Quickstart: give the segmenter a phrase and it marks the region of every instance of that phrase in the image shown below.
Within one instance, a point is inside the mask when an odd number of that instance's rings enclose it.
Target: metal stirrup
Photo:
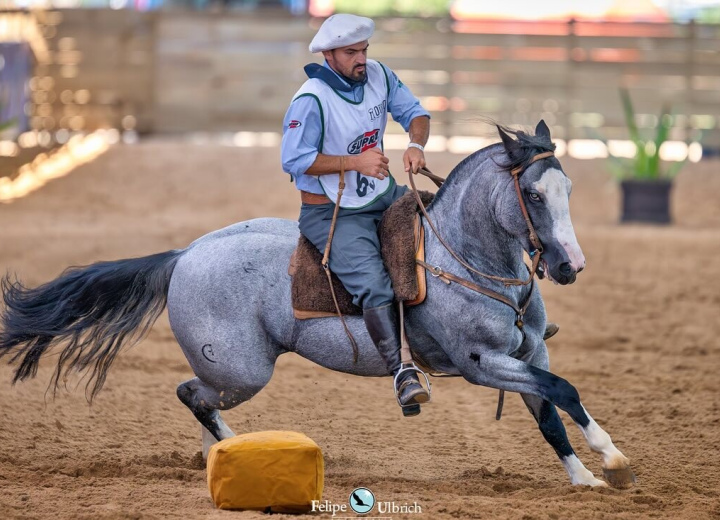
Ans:
[[[426,382],[426,390],[428,394],[428,400],[426,404],[432,402],[431,388],[431,384],[429,379],[425,372],[418,367],[413,360],[412,355],[405,331],[404,314],[404,303],[401,301],[399,304],[400,332],[401,338],[401,367],[395,376],[393,381],[393,385],[398,403],[402,408],[414,406],[418,406],[418,403],[406,404],[402,404],[400,400],[400,393],[398,390],[398,383],[400,375],[407,372],[414,372],[422,375]]]

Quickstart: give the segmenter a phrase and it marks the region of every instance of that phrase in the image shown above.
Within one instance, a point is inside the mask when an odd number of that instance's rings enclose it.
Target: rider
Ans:
[[[307,64],[305,71],[309,78],[295,95],[284,117],[282,147],[283,170],[291,175],[301,193],[300,231],[324,254],[339,186],[339,172],[344,169],[346,185],[341,199],[328,265],[353,297],[354,304],[362,308],[366,328],[393,377],[401,368],[401,347],[398,321],[391,282],[382,260],[377,228],[384,211],[408,189],[398,186],[389,171],[389,159],[383,155],[382,144],[388,113],[409,133],[409,143],[403,157],[405,171],[415,173],[425,165],[424,148],[429,136],[429,114],[391,69],[378,62],[367,58],[368,41],[374,32],[374,23],[371,19],[347,14],[336,14],[326,19],[309,46],[310,53],[323,52],[324,64]],[[397,379],[396,393],[402,406],[427,402],[429,396],[413,371],[403,371]]]

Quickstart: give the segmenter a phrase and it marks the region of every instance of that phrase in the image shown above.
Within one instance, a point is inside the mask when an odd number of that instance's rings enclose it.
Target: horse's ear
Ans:
[[[509,135],[498,125],[496,125],[498,132],[500,136],[505,149],[509,156],[512,157],[519,147],[519,143],[515,140]]]
[[[541,119],[539,123],[537,125],[535,131],[535,135],[537,136],[541,136],[546,137],[550,140],[551,138],[550,131],[546,123]]]

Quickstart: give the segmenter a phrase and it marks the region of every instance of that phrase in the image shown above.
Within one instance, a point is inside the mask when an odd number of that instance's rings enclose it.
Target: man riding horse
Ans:
[[[333,219],[336,223],[329,256],[329,267],[352,296],[354,304],[363,309],[364,321],[369,334],[391,373],[395,378],[395,392],[401,406],[417,405],[428,401],[429,393],[419,382],[414,370],[401,370],[401,344],[398,320],[390,278],[383,263],[377,229],[384,211],[407,191],[407,187],[397,185],[389,170],[389,159],[383,155],[382,145],[388,112],[409,134],[409,143],[403,157],[405,171],[416,173],[425,166],[424,148],[429,136],[429,114],[410,91],[387,66],[367,58],[368,41],[374,31],[374,22],[368,18],[345,14],[330,16],[323,24],[309,46],[311,53],[323,52],[324,65],[310,64],[304,68],[309,78],[295,94],[284,118],[282,149],[283,170],[291,175],[301,193],[302,206],[299,218],[299,229],[321,252],[325,253]],[[337,219],[332,218],[339,191],[340,172],[344,172],[345,188],[340,199]]]

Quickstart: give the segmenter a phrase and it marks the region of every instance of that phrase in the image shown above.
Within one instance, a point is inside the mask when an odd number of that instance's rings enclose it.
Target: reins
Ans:
[[[339,186],[336,203],[334,208],[333,215],[322,261],[322,266],[326,274],[336,311],[340,319],[346,334],[350,341],[353,351],[353,357],[354,363],[357,363],[359,352],[357,344],[355,339],[348,327],[339,306],[332,281],[332,276],[329,264],[329,258],[341,200],[345,186],[345,182],[344,178],[345,172],[345,156],[340,156],[340,165]]]

